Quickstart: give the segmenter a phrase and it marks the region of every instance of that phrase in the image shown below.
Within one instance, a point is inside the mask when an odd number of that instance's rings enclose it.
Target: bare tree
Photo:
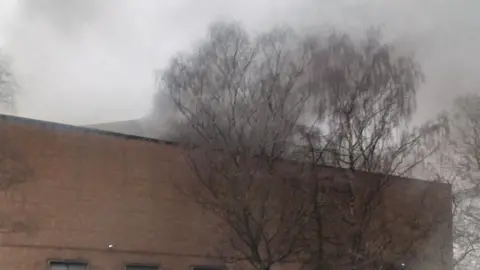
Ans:
[[[302,172],[293,167],[286,169],[286,164],[280,165],[282,156],[288,151],[290,139],[295,132],[310,93],[309,80],[303,75],[311,60],[311,48],[290,29],[277,29],[252,39],[237,23],[216,23],[210,28],[209,37],[201,45],[196,53],[175,58],[161,80],[162,87],[169,91],[184,119],[182,131],[189,144],[186,156],[195,174],[195,183],[186,190],[202,206],[214,213],[226,226],[225,235],[228,248],[222,247],[231,253],[224,255],[232,260],[245,260],[258,269],[268,269],[273,265],[289,258],[299,252],[298,242],[309,219],[309,205],[301,199],[304,195],[300,183]]]
[[[400,218],[379,224],[377,217],[386,210],[381,196],[393,182],[392,175],[403,176],[421,163],[438,149],[438,144],[446,133],[445,122],[443,117],[417,128],[409,128],[408,124],[415,108],[415,99],[417,88],[423,76],[413,58],[396,56],[392,48],[382,43],[377,32],[369,32],[364,40],[352,41],[347,35],[331,34],[326,45],[315,53],[312,71],[318,79],[318,87],[314,92],[316,111],[309,112],[315,124],[302,128],[302,143],[308,151],[304,152],[313,165],[326,164],[348,169],[342,177],[349,179],[343,191],[334,190],[335,198],[330,200],[332,190],[325,191],[325,187],[314,187],[315,193],[317,228],[324,230],[320,223],[332,223],[337,227],[343,227],[348,236],[341,241],[350,243],[350,247],[342,246],[344,252],[341,256],[349,258],[346,264],[369,269],[383,265],[388,260],[398,260],[410,255],[408,249],[398,253],[396,257],[387,258],[385,251],[400,243],[392,243],[392,234],[398,233],[390,230],[392,223],[406,227],[414,227],[407,221]],[[415,246],[415,242],[420,242],[419,233],[430,230],[431,224],[440,222],[436,220],[424,220],[424,228],[411,233],[408,239],[401,239],[412,243],[402,245],[410,247]],[[382,174],[376,181],[369,181],[368,187],[359,189],[357,184],[362,183],[358,171]],[[326,209],[345,208],[345,205],[333,207],[332,203],[347,202],[351,205],[352,211],[340,211],[341,215],[336,217]],[[340,267],[322,259],[314,258],[318,264],[328,265],[334,269]],[[411,221],[426,213],[420,211],[415,218],[409,217]],[[324,237],[311,238],[325,242],[328,238]],[[316,257],[325,253],[314,249]],[[325,244],[316,244],[323,249]],[[337,257],[336,262],[343,261]]]
[[[450,137],[444,144],[441,152],[436,155],[437,159],[432,161],[433,165],[432,170],[441,181],[447,182],[452,184],[454,197],[453,199],[454,249],[454,262],[456,269],[475,269],[479,267],[478,260],[480,257],[480,235],[478,232],[480,228],[480,200],[480,108],[480,96],[472,94],[467,94],[456,99],[453,107],[449,113],[449,122],[451,129]]]
[[[417,241],[428,237],[437,216],[425,218],[425,226],[419,227],[418,219],[424,212],[409,211],[401,217],[380,222],[378,218],[387,212],[383,194],[390,185],[392,175],[404,175],[436,150],[439,135],[443,134],[443,122],[435,121],[418,128],[409,128],[408,124],[415,107],[415,97],[422,75],[412,58],[395,56],[391,48],[381,43],[377,35],[369,34],[363,42],[351,41],[347,35],[332,34],[326,43],[314,37],[299,36],[290,29],[275,29],[253,39],[238,24],[217,23],[210,28],[209,35],[195,53],[181,55],[175,58],[159,80],[160,91],[169,92],[178,109],[182,120],[176,128],[187,149],[185,154],[194,174],[193,181],[182,190],[226,224],[225,236],[229,259],[247,261],[256,269],[267,269],[276,264],[295,258],[307,267],[317,269],[341,269],[354,266],[358,269],[375,269],[408,255],[418,248]],[[401,247],[393,239],[392,223],[413,227],[406,239]],[[365,172],[378,173],[373,181],[365,181]],[[345,169],[339,170],[327,169],[324,165],[332,165]]]
[[[409,123],[415,110],[417,89],[423,78],[421,71],[412,57],[396,56],[392,47],[382,43],[378,32],[372,31],[368,32],[364,40],[352,41],[347,35],[331,34],[325,47],[316,52],[312,71],[318,78],[319,84],[315,91],[317,110],[310,113],[317,125],[310,125],[305,134],[306,144],[310,147],[330,150],[322,153],[334,152],[335,157],[329,157],[331,164],[339,167],[372,172],[401,175],[405,174],[415,165],[421,162],[437,149],[438,137],[432,135],[443,135],[445,124],[441,118],[417,128],[410,128]],[[319,162],[324,157],[316,157]],[[415,147],[421,145],[426,147]]]

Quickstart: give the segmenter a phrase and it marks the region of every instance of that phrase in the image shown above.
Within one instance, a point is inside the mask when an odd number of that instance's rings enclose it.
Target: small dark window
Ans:
[[[88,268],[88,264],[83,262],[71,262],[53,261],[49,263],[50,267],[50,270],[87,270]]]
[[[223,268],[224,267],[214,266],[209,266],[201,265],[199,266],[193,266],[192,265],[191,270],[222,270]]]
[[[157,266],[152,265],[134,264],[128,264],[125,266],[125,270],[158,270],[161,269]]]

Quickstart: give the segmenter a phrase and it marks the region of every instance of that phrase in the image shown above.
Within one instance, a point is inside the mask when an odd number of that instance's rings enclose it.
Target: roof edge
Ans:
[[[85,134],[95,134],[121,138],[129,140],[147,141],[148,142],[165,144],[170,145],[177,145],[178,142],[145,137],[127,134],[120,133],[111,131],[102,130],[85,126],[78,126],[67,124],[47,121],[4,114],[0,114],[0,119],[7,122],[19,123],[23,124],[32,125],[49,129],[50,130],[70,130],[84,133]]]
[[[137,119],[132,119],[122,120],[106,122],[100,122],[91,124],[83,125],[80,126],[84,127],[92,127],[104,125],[116,124],[130,122],[137,122],[137,123],[145,119],[143,118],[135,118]]]

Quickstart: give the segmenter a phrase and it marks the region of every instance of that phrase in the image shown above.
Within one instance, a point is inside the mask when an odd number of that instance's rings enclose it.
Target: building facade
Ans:
[[[199,269],[215,269],[224,265],[215,255],[215,247],[218,240],[218,223],[196,205],[178,193],[176,182],[189,176],[180,148],[172,144],[155,140],[83,128],[6,116],[1,116],[0,121],[0,136],[4,145],[0,151],[0,175],[4,178],[0,195],[0,269],[30,270],[35,269],[87,269],[91,270],[142,269],[185,270],[195,266]],[[436,229],[436,239],[430,247],[431,252],[443,257],[451,257],[451,222],[447,222]],[[451,215],[449,185],[435,184],[436,194],[445,194],[436,206],[447,218]],[[406,211],[407,204],[401,204],[410,196],[404,183],[389,195],[397,208]],[[451,258],[442,258],[447,261],[441,268],[411,268],[416,269],[451,269]],[[414,184],[428,186],[424,182],[414,180]]]

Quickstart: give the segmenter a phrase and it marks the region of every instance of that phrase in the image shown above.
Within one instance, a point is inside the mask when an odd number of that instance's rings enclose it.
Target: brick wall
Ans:
[[[188,201],[177,196],[174,181],[185,172],[179,151],[174,146],[143,140],[94,133],[78,129],[52,125],[2,119],[0,126],[1,139],[23,154],[25,165],[31,172],[27,182],[4,191],[0,196],[3,219],[0,224],[4,229],[0,236],[0,269],[45,269],[47,259],[83,259],[89,261],[92,269],[121,269],[124,262],[142,262],[160,264],[165,269],[186,269],[191,264],[216,264],[216,260],[205,258],[213,251],[206,248],[214,242],[213,236],[214,224],[199,221],[205,219],[205,214]],[[25,224],[22,229],[13,229],[17,224]],[[110,244],[114,245],[114,249],[107,249]]]
[[[15,152],[28,174],[26,182],[0,192],[0,269],[47,269],[47,260],[68,259],[88,261],[91,269],[122,269],[126,262],[156,264],[166,270],[187,269],[191,265],[216,265],[221,263],[209,255],[215,255],[217,225],[209,215],[177,193],[175,183],[180,179],[185,179],[188,175],[180,150],[176,147],[164,143],[72,127],[4,116],[0,120],[0,139]],[[444,236],[450,234],[448,224],[437,235]],[[441,185],[440,190],[448,191],[448,187]],[[449,204],[444,204],[443,208],[449,211]]]

